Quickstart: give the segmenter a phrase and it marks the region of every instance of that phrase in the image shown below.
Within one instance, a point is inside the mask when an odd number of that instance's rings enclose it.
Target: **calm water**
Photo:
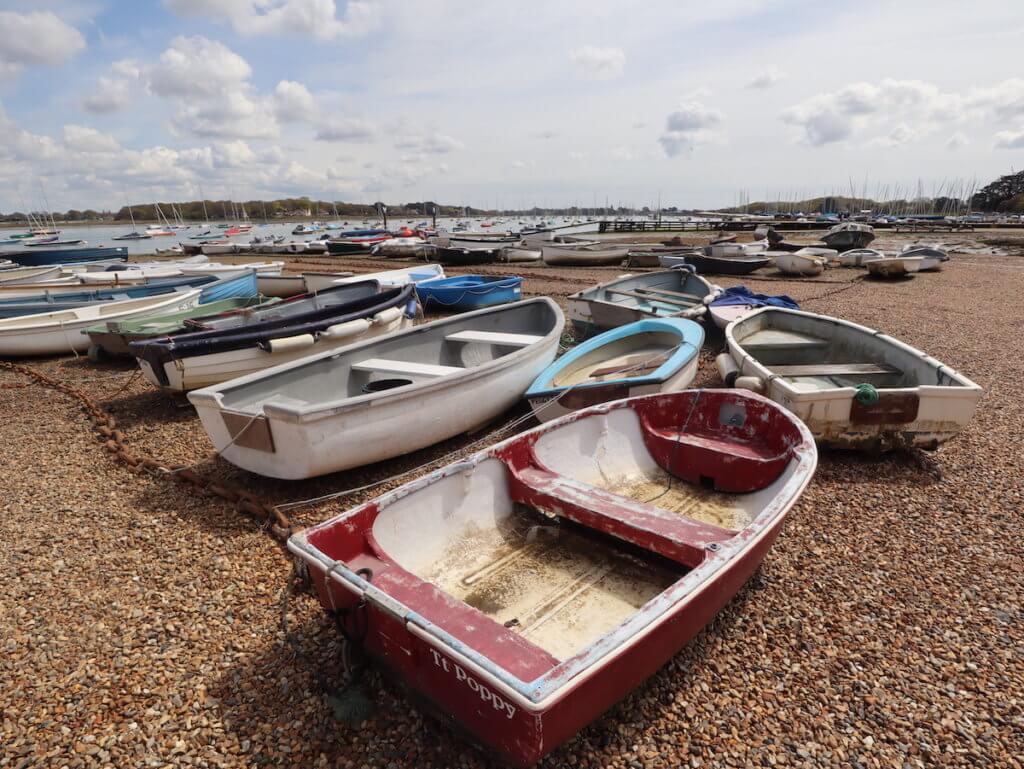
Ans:
[[[207,230],[206,226],[194,225],[178,230],[174,236],[163,236],[142,240],[119,241],[111,240],[115,236],[127,234],[132,230],[130,223],[114,225],[58,225],[57,229],[61,230],[60,239],[84,239],[89,247],[104,246],[116,246],[127,247],[129,254],[152,254],[158,249],[170,248],[179,242],[199,242],[189,239]],[[297,222],[276,222],[268,224],[254,224],[251,233],[230,238],[231,242],[244,244],[255,238],[263,239],[282,236],[291,241],[316,239],[325,233],[321,232],[309,237],[293,236],[291,233]],[[494,226],[488,229],[493,232],[518,231],[522,226],[518,218],[482,221],[494,221]],[[379,220],[343,220],[341,229],[360,229],[383,225]],[[404,226],[414,228],[416,224],[431,220],[389,218],[388,225],[393,232]],[[28,231],[25,226],[0,228],[0,240]],[[452,229],[460,219],[438,218],[437,223],[439,228]],[[22,250],[22,245],[0,246],[0,260],[5,251]],[[480,220],[471,221],[471,229],[480,230]],[[222,232],[214,225],[210,230],[214,234]],[[554,218],[556,224],[568,223],[559,218]],[[145,225],[138,225],[138,231],[145,231]],[[341,230],[332,230],[327,234],[337,234]],[[527,226],[537,226],[533,220]]]

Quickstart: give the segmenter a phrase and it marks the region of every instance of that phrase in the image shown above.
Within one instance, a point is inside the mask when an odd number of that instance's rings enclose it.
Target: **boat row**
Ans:
[[[511,428],[535,419],[538,425],[410,481],[290,537],[287,547],[303,566],[324,609],[377,661],[445,719],[511,764],[526,767],[541,759],[654,673],[715,616],[760,564],[816,470],[819,446],[881,450],[903,447],[934,448],[968,424],[982,388],[934,358],[872,328],[798,309],[792,299],[718,287],[691,269],[669,269],[622,276],[571,294],[565,304],[577,343],[561,355],[567,317],[549,297],[524,297],[520,276],[446,275],[441,264],[420,264],[370,274],[300,273],[303,293],[283,299],[264,295],[258,267],[191,277],[208,281],[138,298],[93,300],[78,308],[0,320],[0,355],[39,353],[4,345],[37,332],[52,335],[46,353],[94,348],[104,355],[133,355],[149,381],[167,392],[186,392],[219,456],[245,471],[299,481],[409,454],[512,416]],[[712,324],[724,324],[726,349],[715,362],[724,387],[693,389]],[[151,282],[119,291],[150,289]]]

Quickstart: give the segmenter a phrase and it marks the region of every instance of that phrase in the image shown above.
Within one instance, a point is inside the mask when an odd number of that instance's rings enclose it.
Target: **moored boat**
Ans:
[[[308,291],[315,292],[342,285],[370,280],[376,281],[382,286],[397,286],[445,277],[444,268],[439,264],[422,264],[411,267],[339,278],[338,273],[330,272],[304,272]]]
[[[333,351],[359,340],[391,333],[410,325],[416,311],[415,293],[412,285],[376,292],[377,282],[367,281],[357,285],[340,287],[311,296],[303,296],[225,316],[204,319],[196,331],[192,319],[184,321],[189,331],[130,345],[146,378],[158,388],[179,392],[215,385],[324,351]]]
[[[85,351],[90,344],[86,328],[104,320],[120,320],[160,312],[176,312],[194,307],[199,302],[200,290],[195,289],[185,292],[117,301],[93,303],[77,308],[0,319],[0,356],[50,355]]]
[[[704,315],[707,305],[720,293],[721,289],[687,270],[674,269],[638,275],[626,275],[568,296],[568,315],[578,333],[587,334],[597,329],[612,328],[646,318],[671,317],[698,319]]]
[[[832,317],[789,309],[762,308],[729,325],[725,332],[728,352],[718,357],[718,369],[727,383],[764,393],[804,420],[820,444],[837,448],[888,449],[905,445],[933,449],[956,434],[968,423],[983,392],[980,387],[959,373],[917,349],[873,329]]]
[[[834,226],[822,237],[822,241],[829,247],[840,252],[852,249],[859,249],[867,247],[875,238],[874,229],[868,224],[861,222],[846,221]]]
[[[127,255],[127,247],[99,247],[78,247],[47,249],[36,249],[13,252],[5,252],[4,256],[24,267],[37,266],[47,266],[58,264],[114,259],[124,259]]]
[[[557,359],[537,377],[525,394],[538,421],[549,421],[572,411],[609,401],[659,392],[671,392],[684,389],[692,383],[697,370],[700,349],[704,340],[704,328],[691,320],[672,318],[658,318],[639,321],[606,331],[579,344]]]
[[[321,605],[353,633],[357,606],[361,647],[451,723],[514,766],[533,765],[622,698],[662,666],[732,598],[761,563],[814,472],[818,455],[807,429],[789,413],[764,398],[736,391],[705,390],[643,396],[574,412],[409,483],[291,537],[287,546],[305,565]]]
[[[625,259],[632,246],[628,245],[622,246],[606,244],[561,244],[544,242],[541,246],[542,258],[546,264],[557,266],[589,266],[618,265]]]
[[[814,252],[804,249],[796,252],[767,252],[767,255],[774,259],[775,265],[779,271],[785,274],[801,276],[813,276],[820,275],[825,269],[827,262],[825,257]]]
[[[421,325],[381,339],[358,342],[340,351],[315,356],[218,386],[189,394],[212,441],[226,460],[253,472],[277,478],[306,478],[376,462],[422,448],[488,423],[518,401],[534,378],[555,358],[564,321],[561,311],[551,299],[539,298],[495,308],[488,308]]]
[[[517,301],[522,297],[522,278],[513,276],[499,276],[468,275],[442,278],[416,283],[417,294],[424,309],[437,309],[459,311],[465,311]]]

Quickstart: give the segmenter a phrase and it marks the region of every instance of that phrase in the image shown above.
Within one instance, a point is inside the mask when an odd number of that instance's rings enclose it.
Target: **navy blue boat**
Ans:
[[[522,277],[516,277],[473,275],[466,275],[430,280],[416,284],[416,290],[424,309],[430,308],[465,311],[521,300]]]
[[[101,247],[67,248],[52,248],[36,247],[30,250],[7,252],[0,253],[2,257],[16,262],[22,266],[44,266],[48,265],[95,261],[107,259],[124,259],[127,255],[127,247]]]

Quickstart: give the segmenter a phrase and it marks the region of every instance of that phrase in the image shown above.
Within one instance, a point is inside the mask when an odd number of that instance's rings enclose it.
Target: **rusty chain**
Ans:
[[[28,377],[36,383],[62,393],[79,401],[92,422],[93,428],[107,453],[134,471],[186,484],[202,492],[212,494],[232,504],[236,510],[258,521],[279,544],[284,544],[293,531],[292,525],[286,514],[269,502],[236,485],[207,478],[185,465],[173,466],[152,457],[131,452],[123,433],[117,426],[116,419],[81,389],[60,381],[36,369],[22,364],[0,361],[0,368]],[[3,389],[16,389],[17,385],[5,384]]]

